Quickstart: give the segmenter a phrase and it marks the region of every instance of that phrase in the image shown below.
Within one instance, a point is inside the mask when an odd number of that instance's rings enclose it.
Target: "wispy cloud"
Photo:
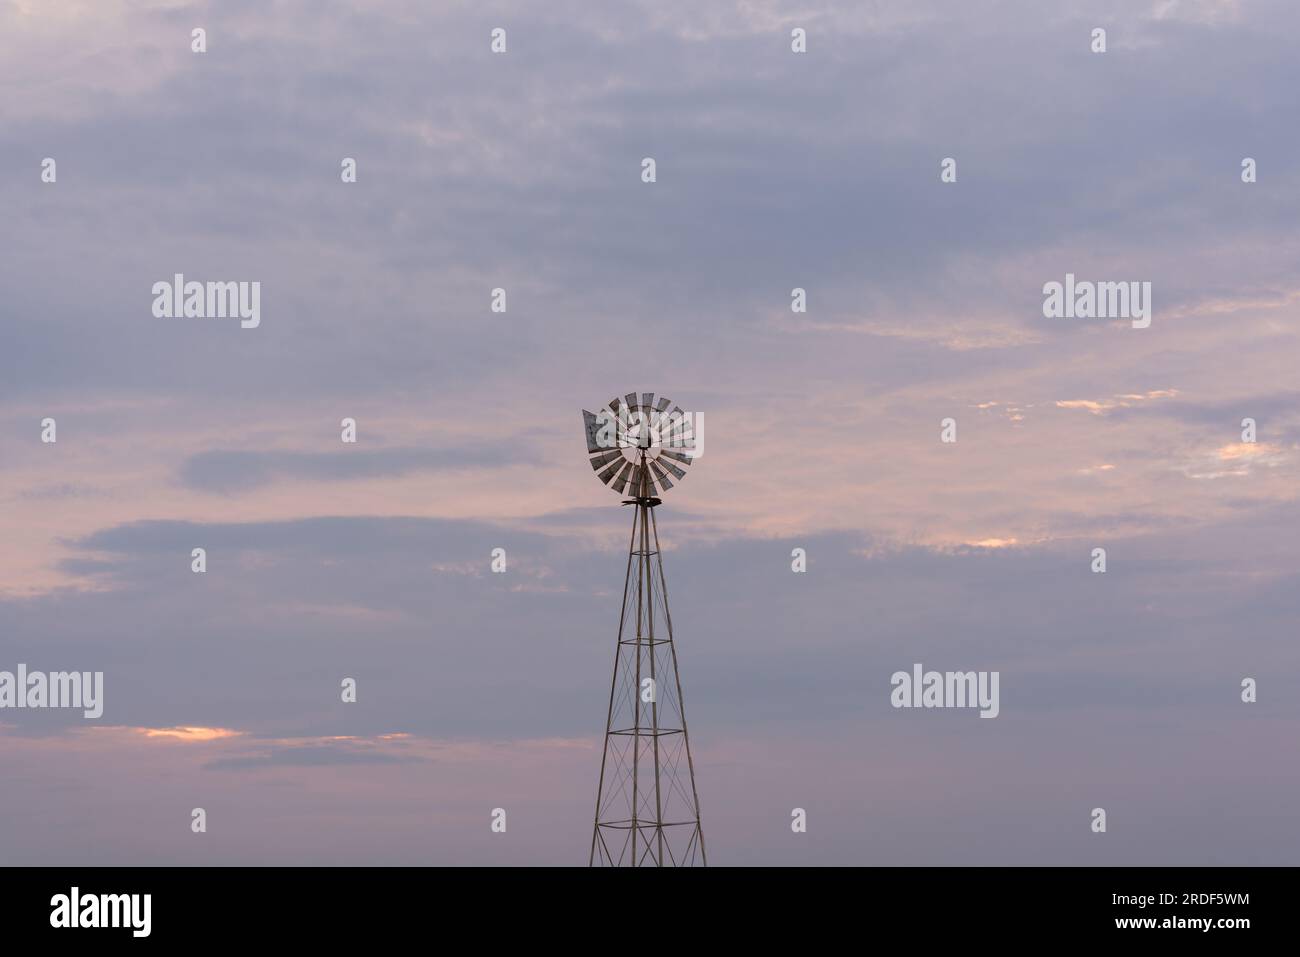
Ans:
[[[245,493],[272,482],[293,481],[348,481],[413,473],[490,468],[535,462],[536,455],[517,441],[508,444],[422,449],[411,448],[353,449],[342,448],[332,452],[315,452],[264,450],[215,450],[196,454],[186,461],[181,472],[182,481],[194,489],[228,494]]]

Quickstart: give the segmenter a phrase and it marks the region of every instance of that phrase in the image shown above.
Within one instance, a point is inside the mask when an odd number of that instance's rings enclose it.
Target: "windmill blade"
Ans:
[[[660,435],[661,439],[672,427],[674,423],[672,419],[659,408],[655,408],[646,410],[646,415],[647,419],[654,431]],[[664,405],[667,400],[661,400],[660,405]]]
[[[649,426],[645,416],[638,407],[630,411],[624,436],[627,446],[635,448],[640,446],[642,439],[646,434]]]
[[[665,490],[673,488],[673,483],[658,463],[650,460],[649,465],[654,475],[660,486]]]
[[[635,473],[639,471],[638,467],[631,463],[627,463],[627,467],[618,476],[610,486],[616,493],[623,494],[628,485],[629,479],[633,477]]]
[[[670,399],[666,397],[661,397],[655,408],[656,412],[663,413],[671,403]]]
[[[623,458],[622,453],[616,449],[614,450],[593,456],[590,461],[593,469],[598,472],[606,466],[617,459]]]
[[[665,469],[669,472],[676,478],[681,481],[685,476],[685,471],[671,462],[662,460],[664,453],[661,453],[660,460],[657,461],[657,465]]]
[[[681,448],[694,449],[695,443],[693,424],[688,420],[683,418],[674,421],[668,432],[662,436],[665,445],[675,448]]]
[[[598,436],[602,428],[597,414],[582,410],[584,421],[588,454],[607,450],[599,443]]]
[[[651,411],[653,407],[654,396],[653,392],[641,393],[641,407],[647,412]]]
[[[693,422],[692,417],[685,413],[679,408],[675,408],[670,412],[660,414],[660,418],[663,425],[669,430],[681,431],[691,429]]]
[[[608,486],[615,477],[627,464],[620,453],[618,457],[623,461],[616,461],[612,464],[603,472],[599,474],[599,479]],[[620,491],[616,487],[615,491]]]
[[[693,460],[690,456],[678,452],[666,450],[660,450],[659,455],[660,458],[667,458],[680,463],[684,466],[689,466]]]

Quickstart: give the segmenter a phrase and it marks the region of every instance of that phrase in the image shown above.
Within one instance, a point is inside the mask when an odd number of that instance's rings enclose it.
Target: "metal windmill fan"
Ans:
[[[583,410],[590,463],[600,480],[618,494],[627,494],[633,500],[658,500],[655,494],[671,488],[684,477],[697,449],[694,418],[664,396],[657,399],[653,393],[628,393],[624,398],[615,397],[598,414]]]

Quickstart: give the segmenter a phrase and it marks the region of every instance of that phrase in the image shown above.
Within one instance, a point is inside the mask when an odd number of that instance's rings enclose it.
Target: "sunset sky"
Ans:
[[[587,467],[580,412],[633,390],[662,393],[705,419],[705,452],[657,510],[710,864],[1295,864],[1300,857],[1300,649],[1300,123],[1300,7],[1288,0],[577,2],[0,0],[0,669],[104,671],[105,712],[0,710],[0,864],[586,864],[631,514]],[[924,667],[1001,672],[1001,715],[891,708],[890,674]],[[1043,284],[1079,278],[1152,283],[1153,322],[1043,318]],[[152,284],[186,279],[261,282],[261,324],[152,316]],[[489,51],[492,28],[508,30],[508,53]],[[1090,833],[1092,808],[1107,809],[1108,833]],[[190,833],[193,807],[207,810],[208,833]],[[792,28],[807,29],[808,53],[791,53]],[[342,418],[356,418],[358,443],[340,442]],[[794,807],[808,810],[808,833],[790,832]],[[207,29],[207,53],[190,52],[192,28]],[[342,158],[357,159],[357,183],[340,182]],[[357,703],[340,702],[342,678],[357,679]],[[492,288],[507,289],[508,312],[489,310]],[[807,313],[791,313],[792,288],[807,289]],[[507,834],[489,831],[495,807],[509,813]],[[1107,53],[1090,52],[1093,28],[1107,29]],[[942,158],[956,158],[957,182],[940,182]],[[1258,680],[1258,702],[1240,701],[1244,677]],[[808,572],[791,572],[791,549],[807,550]],[[207,549],[207,573],[190,572],[194,547]]]

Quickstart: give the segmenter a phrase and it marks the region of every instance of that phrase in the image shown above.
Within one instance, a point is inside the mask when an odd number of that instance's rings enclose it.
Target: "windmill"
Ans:
[[[589,864],[593,866],[703,866],[707,864],[696,788],[654,509],[661,504],[660,494],[682,479],[696,452],[701,423],[665,397],[632,393],[612,400],[598,413],[583,411],[590,463],[602,482],[635,506],[610,696]]]

